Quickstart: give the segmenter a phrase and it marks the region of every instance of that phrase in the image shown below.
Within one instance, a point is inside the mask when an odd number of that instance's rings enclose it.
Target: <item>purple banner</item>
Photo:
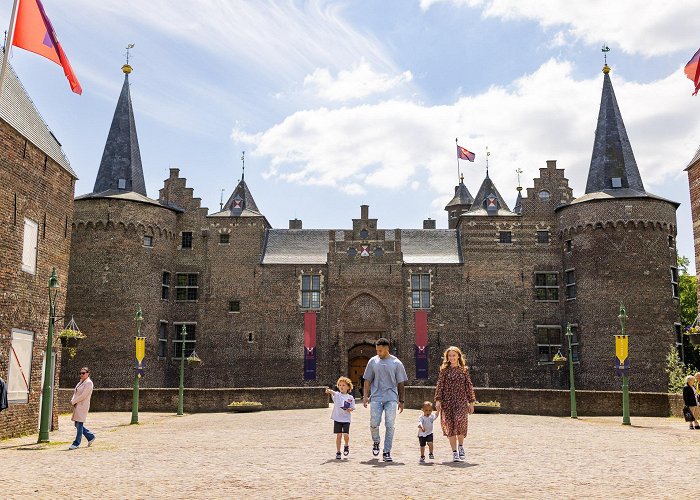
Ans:
[[[428,346],[415,346],[416,379],[429,379],[428,368]]]
[[[314,347],[310,348],[306,347],[304,349],[304,380],[316,380],[316,348]]]

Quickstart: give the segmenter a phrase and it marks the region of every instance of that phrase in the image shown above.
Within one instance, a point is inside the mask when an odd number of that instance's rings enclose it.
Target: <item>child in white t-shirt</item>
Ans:
[[[334,432],[336,435],[336,449],[337,447],[336,459],[341,460],[341,442],[344,437],[345,445],[343,451],[343,455],[347,456],[349,453],[349,430],[351,419],[351,413],[355,408],[355,401],[354,397],[351,393],[353,385],[350,379],[346,377],[340,377],[336,384],[339,390],[339,393],[330,389],[326,389],[326,394],[332,395],[334,405],[331,416],[334,422]]]
[[[433,447],[433,424],[439,415],[439,411],[433,414],[433,407],[431,401],[426,401],[423,403],[422,410],[423,414],[418,418],[418,436],[420,447],[420,463],[425,463],[425,447],[427,442],[429,449],[429,458],[434,460]]]

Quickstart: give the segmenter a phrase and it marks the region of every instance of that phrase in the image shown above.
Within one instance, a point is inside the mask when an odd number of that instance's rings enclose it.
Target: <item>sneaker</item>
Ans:
[[[419,460],[419,463],[425,463],[425,457],[423,456],[421,456]]]
[[[459,453],[457,451],[453,451],[453,462],[458,462],[462,461],[460,459]]]
[[[338,460],[340,460],[342,457],[340,452],[337,452],[336,455],[335,459],[336,458]]]
[[[380,443],[378,442],[374,442],[373,445],[372,452],[374,456],[378,456],[380,451]]]
[[[461,461],[464,461],[465,457],[465,451],[463,446],[461,445],[458,446],[458,451],[459,457]]]
[[[692,424],[689,426],[690,431],[691,430],[694,430],[694,428]]]
[[[97,437],[93,437],[93,439],[92,440],[88,440],[87,448],[88,447],[89,447],[95,442],[96,438]]]
[[[348,456],[349,452],[349,445],[345,445],[343,450],[343,454],[344,456]]]
[[[390,454],[390,452],[383,452],[383,461],[386,462],[392,462],[393,460]]]
[[[69,450],[74,450],[78,448],[79,447],[71,444],[69,448]]]
[[[429,453],[428,458],[430,459],[434,459],[434,455],[433,453]]]

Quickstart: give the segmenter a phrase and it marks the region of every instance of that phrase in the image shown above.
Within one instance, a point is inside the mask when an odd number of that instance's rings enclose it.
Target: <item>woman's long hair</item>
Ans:
[[[450,361],[449,363],[448,355],[450,351],[455,351],[458,355],[458,362],[460,367],[466,372],[467,367],[464,355],[460,348],[455,346],[450,346],[444,351],[442,363],[440,370],[441,372],[450,366]]]

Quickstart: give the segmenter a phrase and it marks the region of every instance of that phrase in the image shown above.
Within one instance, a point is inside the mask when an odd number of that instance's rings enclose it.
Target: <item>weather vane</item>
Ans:
[[[245,151],[242,151],[241,162],[242,160],[242,175],[241,179],[242,181],[244,180],[245,166]]]
[[[514,171],[517,173],[518,184],[519,188],[521,184],[520,176],[523,172],[524,171],[520,168],[518,168]]]
[[[489,171],[488,173],[489,168],[489,164],[488,164],[490,153],[488,150],[488,146],[486,146],[486,175],[488,178]]]
[[[225,189],[223,188],[221,188],[220,203],[220,210],[223,210],[223,196]]]
[[[136,45],[133,43],[129,43],[126,48],[126,63],[128,66],[129,62],[130,53],[129,51]]]
[[[610,50],[610,48],[604,43],[601,49],[601,50],[604,54],[604,64],[607,65],[607,52],[611,51]]]

